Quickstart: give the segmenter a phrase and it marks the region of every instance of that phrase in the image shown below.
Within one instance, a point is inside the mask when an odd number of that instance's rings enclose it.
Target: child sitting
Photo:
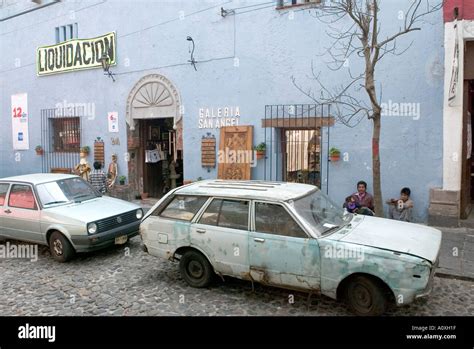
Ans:
[[[411,190],[406,187],[401,190],[400,199],[391,199],[386,202],[389,206],[389,218],[402,221],[411,222],[412,220],[412,210],[414,206],[413,202],[410,198]]]
[[[347,210],[348,212],[357,214],[368,215],[373,216],[374,215],[373,211],[366,207],[361,207],[361,205],[359,204],[354,196],[348,196],[345,200],[345,204],[344,206]]]

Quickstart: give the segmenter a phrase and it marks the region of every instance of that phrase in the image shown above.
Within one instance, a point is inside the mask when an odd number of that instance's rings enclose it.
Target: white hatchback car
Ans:
[[[140,222],[143,217],[143,210],[135,204],[102,195],[80,177],[72,175],[60,174],[41,173],[0,179],[0,237],[36,243],[49,246],[52,255],[57,261],[65,262],[73,258],[76,252],[85,252],[98,250],[114,244],[124,244],[129,238],[138,235]]]
[[[281,287],[323,294],[335,299],[344,298],[353,312],[360,315],[378,315],[384,312],[389,301],[398,305],[407,304],[430,293],[441,244],[441,231],[425,226],[379,218],[349,214],[336,205],[315,186],[303,184],[277,182],[205,180],[175,189],[162,198],[143,218],[140,230],[145,249],[151,255],[172,260],[178,259],[182,276],[188,284],[194,287],[207,287],[215,273]]]

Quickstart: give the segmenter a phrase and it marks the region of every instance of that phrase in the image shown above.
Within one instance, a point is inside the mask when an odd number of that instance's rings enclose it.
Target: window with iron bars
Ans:
[[[321,4],[322,0],[277,0],[277,9],[285,9],[291,7],[310,5]]]
[[[52,143],[54,152],[79,152],[80,148],[80,141],[81,137],[80,130],[80,117],[68,117],[66,118],[59,118],[51,119],[52,125],[53,141]]]
[[[61,26],[55,28],[56,42],[57,43],[73,39],[77,39],[78,37],[78,24],[76,23],[72,23],[74,24],[70,24]]]

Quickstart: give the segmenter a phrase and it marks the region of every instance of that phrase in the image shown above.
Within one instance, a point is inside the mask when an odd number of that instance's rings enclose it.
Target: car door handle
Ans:
[[[257,242],[263,243],[265,240],[266,239],[260,238],[254,238],[254,241]]]
[[[10,214],[12,213],[12,211],[8,209],[4,211],[5,213]]]
[[[204,229],[196,229],[196,232],[202,234],[206,233],[206,230]]]

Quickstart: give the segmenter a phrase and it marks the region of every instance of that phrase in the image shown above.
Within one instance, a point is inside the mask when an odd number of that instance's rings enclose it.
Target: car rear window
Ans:
[[[26,185],[20,185],[14,184],[10,192],[9,201],[9,206],[12,207],[27,209],[37,209],[37,208],[33,192],[30,186]]]
[[[191,221],[196,214],[206,201],[207,201],[208,197],[198,196],[188,196],[178,195],[173,198],[165,208],[159,215],[160,217],[181,220],[187,221]],[[154,212],[153,215],[157,215]]]
[[[0,206],[3,206],[5,203],[6,196],[9,186],[9,184],[0,184]]]

